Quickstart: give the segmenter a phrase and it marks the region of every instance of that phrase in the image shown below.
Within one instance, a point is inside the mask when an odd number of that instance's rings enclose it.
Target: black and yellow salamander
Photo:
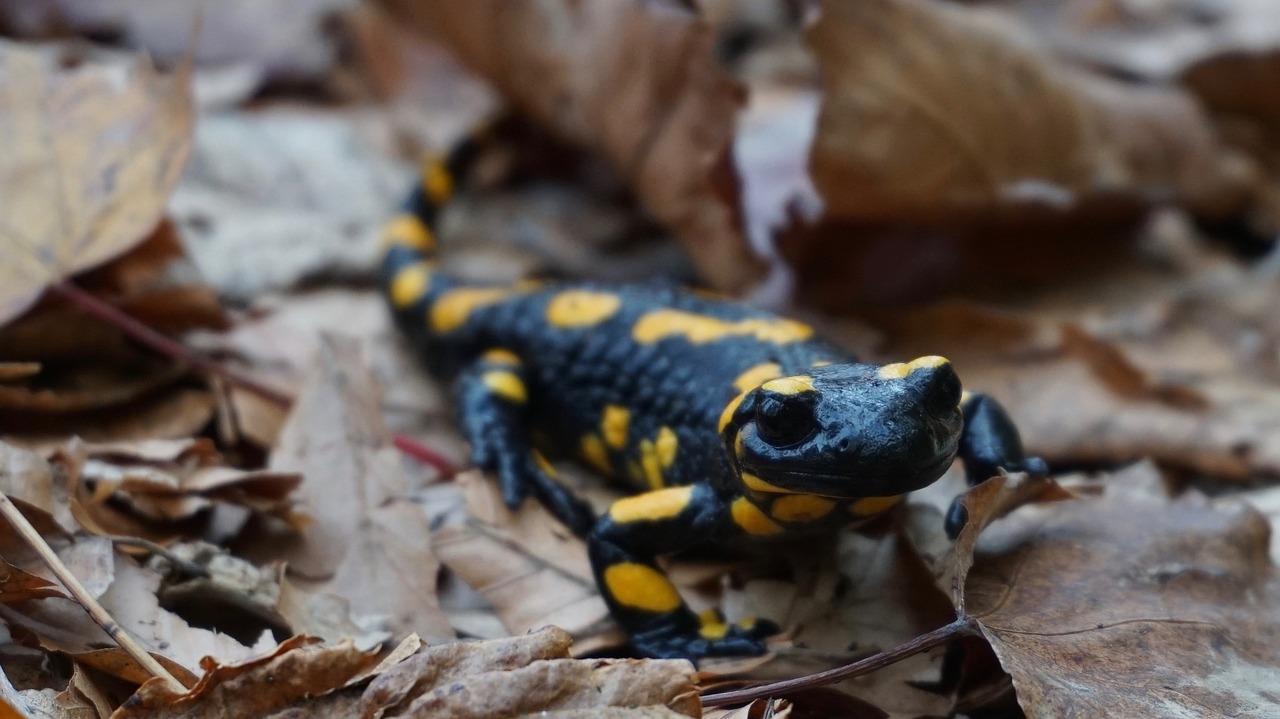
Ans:
[[[384,285],[396,322],[434,375],[455,382],[461,426],[477,466],[498,476],[505,502],[514,509],[530,494],[586,539],[599,590],[640,654],[658,657],[758,654],[777,625],[763,620],[730,624],[714,612],[696,614],[687,607],[654,558],[698,544],[747,538],[758,540],[859,525],[900,503],[904,493],[930,485],[960,456],[971,484],[1004,470],[1045,473],[1043,460],[1025,456],[1015,427],[991,398],[962,392],[960,380],[947,360],[935,355],[887,365],[866,364],[816,336],[811,326],[747,306],[669,287],[523,283],[508,287],[468,285],[440,271],[434,262],[436,217],[478,149],[467,140],[442,159],[425,163],[420,184],[385,231]],[[546,457],[575,457],[597,472],[627,484],[638,493],[617,502],[600,518],[560,483]],[[952,530],[965,520],[953,511]]]

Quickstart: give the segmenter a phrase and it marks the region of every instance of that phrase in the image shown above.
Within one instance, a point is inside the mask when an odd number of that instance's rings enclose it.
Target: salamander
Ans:
[[[727,623],[719,613],[690,611],[655,558],[706,542],[770,539],[861,526],[899,504],[905,494],[935,482],[959,456],[971,485],[1005,470],[1042,474],[1048,470],[1041,459],[1026,455],[1014,423],[992,397],[963,391],[959,377],[945,357],[933,356],[880,365],[866,363],[817,335],[811,326],[751,306],[669,286],[523,282],[510,286],[472,286],[441,270],[437,263],[436,219],[480,149],[472,138],[423,165],[420,181],[384,232],[383,286],[396,323],[431,373],[454,385],[460,426],[476,466],[497,476],[505,503],[514,509],[531,496],[586,541],[595,578],[609,609],[643,656],[691,658],[759,654],[778,625],[761,619]],[[560,482],[548,458],[569,457],[635,491],[600,516]],[[953,533],[965,520],[957,503],[947,521]]]

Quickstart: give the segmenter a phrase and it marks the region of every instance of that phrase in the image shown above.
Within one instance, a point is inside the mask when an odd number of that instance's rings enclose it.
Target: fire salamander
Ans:
[[[816,336],[811,326],[754,308],[671,287],[522,283],[509,287],[467,285],[436,267],[435,219],[479,148],[469,139],[444,158],[425,163],[419,185],[385,231],[384,287],[396,321],[433,374],[456,383],[459,418],[476,466],[497,475],[505,502],[514,509],[530,494],[586,540],[600,593],[641,654],[658,657],[759,654],[776,625],[763,620],[727,623],[718,612],[691,612],[654,558],[697,544],[746,538],[755,540],[862,525],[940,477],[958,454],[971,484],[994,475],[998,468],[1044,474],[1044,461],[1024,454],[1017,431],[1001,407],[989,397],[962,392],[960,380],[946,359],[934,355],[887,365],[867,364]],[[547,457],[569,456],[637,491],[599,517],[559,482]],[[947,524],[956,531],[965,521],[956,504]]]

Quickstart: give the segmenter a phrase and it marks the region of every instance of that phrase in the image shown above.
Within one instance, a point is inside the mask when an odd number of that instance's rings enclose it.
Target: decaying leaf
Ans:
[[[65,597],[61,589],[49,581],[12,565],[0,557],[0,603],[7,603],[33,599],[52,597]]]
[[[1256,511],[1235,502],[1214,503],[1194,494],[1172,501],[1124,490],[1125,479],[1114,475],[1104,497],[1052,505],[993,527],[983,537],[965,590],[969,609],[1014,681],[1020,703],[1029,716],[1204,716],[1206,712],[1239,717],[1268,717],[1280,712],[1280,698],[1268,689],[1280,666],[1280,578],[1268,555],[1268,524]]]
[[[73,441],[56,455],[69,475],[78,478],[81,498],[98,516],[118,510],[104,505],[110,500],[123,502],[136,518],[165,524],[190,519],[219,502],[231,504],[284,520],[293,520],[293,500],[290,495],[303,480],[297,473],[239,470],[225,465],[221,456],[208,439],[152,440],[134,443],[87,444]]]
[[[565,628],[574,640],[574,651],[589,652],[601,647],[621,644],[624,640],[619,629],[613,624],[599,595],[589,565],[585,544],[535,502],[525,502],[514,514],[504,506],[496,484],[477,471],[460,474],[454,481],[462,487],[472,519],[467,525],[447,525],[435,534],[434,542],[442,563],[487,599],[510,632],[520,634],[549,624]]]
[[[113,64],[91,62],[75,67],[61,66],[59,52],[7,42],[0,46],[0,131],[8,148],[0,160],[0,179],[6,187],[0,250],[0,323],[13,318],[37,298],[46,285],[115,257],[142,240],[158,221],[189,152],[192,116],[188,74],[185,70],[169,76],[159,74],[143,59]]]
[[[560,628],[550,627],[526,636],[472,643],[458,643],[427,648],[374,679],[361,700],[361,717],[466,717],[515,716],[537,712],[665,705],[685,716],[697,716],[700,706],[692,684],[693,666],[684,660],[569,660],[570,636]]]
[[[298,494],[314,521],[299,537],[268,546],[271,558],[284,558],[300,583],[307,579],[306,589],[344,597],[364,613],[387,614],[396,634],[416,633],[430,641],[442,641],[455,636],[435,600],[438,565],[427,528],[428,518],[418,505],[407,499],[410,487],[379,411],[380,388],[361,362],[358,343],[330,337],[322,343],[317,372],[296,403],[270,464],[274,471],[300,471],[305,480]]]
[[[668,0],[642,3],[592,2],[415,2],[384,0],[383,7],[443,40],[464,62],[498,87],[511,103],[562,137],[602,154],[624,178],[649,211],[676,234],[706,280],[720,289],[742,290],[760,278],[763,267],[746,245],[729,188],[733,181],[727,154],[743,92],[715,62],[713,29],[684,4]]]
[[[144,684],[132,698],[112,715],[112,719],[156,719],[168,717],[198,718],[264,716],[311,696],[321,695],[341,687],[352,677],[376,663],[376,653],[357,650],[350,642],[329,647],[309,646],[306,638],[296,637],[281,644],[270,654],[239,663],[223,663],[211,659],[203,663],[204,674],[198,683],[184,694],[174,695],[164,682],[153,680]]]
[[[924,0],[828,2],[808,38],[822,68],[822,103],[809,166],[824,212],[818,221],[796,222],[779,233],[778,249],[795,270],[802,299],[832,307],[937,295],[956,287],[978,292],[995,279],[1038,280],[1101,266],[1132,238],[1152,200],[1171,197],[1219,216],[1241,212],[1253,198],[1256,178],[1221,145],[1205,114],[1185,93],[1158,87],[1130,86],[1073,68],[1041,51],[1013,23],[1002,23],[972,6]]]

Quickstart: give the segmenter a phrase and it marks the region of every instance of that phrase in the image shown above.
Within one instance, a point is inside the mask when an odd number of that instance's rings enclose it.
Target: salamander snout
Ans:
[[[932,416],[946,416],[955,411],[961,400],[962,389],[961,380],[950,363],[942,359],[941,364],[924,364],[904,378],[909,386],[918,393],[922,404]],[[927,357],[914,360],[911,364],[933,360],[934,358]]]

